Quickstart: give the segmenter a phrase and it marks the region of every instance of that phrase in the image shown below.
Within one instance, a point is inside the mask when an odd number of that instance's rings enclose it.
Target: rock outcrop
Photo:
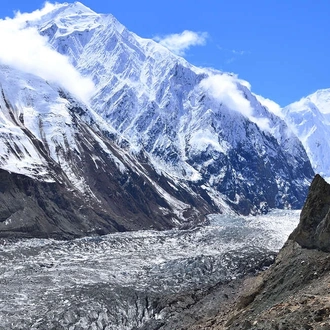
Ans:
[[[299,225],[292,234],[290,238],[300,244],[300,246],[307,248],[315,248],[323,251],[330,252],[330,186],[320,175],[316,175],[311,185],[307,199],[301,213]]]

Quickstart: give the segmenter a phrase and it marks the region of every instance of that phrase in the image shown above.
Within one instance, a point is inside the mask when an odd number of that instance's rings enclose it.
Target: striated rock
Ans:
[[[291,235],[290,238],[298,243],[303,247],[308,248],[316,248],[325,251],[330,252],[330,212],[329,214],[330,206],[330,186],[320,175],[316,175],[311,185],[307,199],[301,213],[299,225]]]

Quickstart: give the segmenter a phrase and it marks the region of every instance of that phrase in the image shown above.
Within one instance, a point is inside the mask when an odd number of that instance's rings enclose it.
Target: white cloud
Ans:
[[[44,15],[57,8],[60,5],[54,4],[46,3],[43,9],[30,13],[17,13],[14,18],[7,18],[4,20],[0,20],[0,62],[25,72],[34,74],[46,80],[54,82],[60,85],[82,101],[87,102],[94,91],[94,83],[88,78],[84,78],[70,63],[68,58],[60,54],[51,48],[46,37],[40,35],[35,27],[27,27],[26,20],[34,21],[38,20]]]
[[[244,55],[248,53],[247,51],[242,50],[238,50],[232,49],[231,52],[236,55]]]
[[[227,74],[218,74],[216,75],[211,75],[201,81],[200,86],[214,98],[232,110],[239,112],[246,117],[251,121],[255,123],[263,130],[270,130],[269,126],[269,122],[267,118],[259,118],[255,117],[253,113],[254,111],[251,105],[249,100],[244,96],[243,91],[239,89],[239,85],[243,85],[249,89],[250,89],[250,84],[243,80],[238,79],[236,76]]]
[[[250,53],[250,51],[243,50],[231,49],[225,48],[219,45],[217,45],[217,48],[222,51],[224,51],[228,53],[231,53],[235,55],[245,55]]]
[[[201,81],[200,85],[203,89],[207,90],[209,94],[218,100],[232,110],[240,112],[247,117],[251,116],[253,110],[251,106],[249,101],[245,98],[243,94],[237,87],[237,81],[236,77],[226,74],[218,75],[213,75]]]
[[[247,50],[242,50],[225,48],[221,46],[217,45],[217,47],[223,54],[226,58],[224,61],[225,64],[230,64],[236,61],[240,58],[249,54],[251,54],[251,52]]]
[[[283,119],[283,117],[282,108],[275,102],[271,100],[260,95],[254,94],[254,95],[260,103],[264,106],[268,108],[268,110],[277,116]]]
[[[250,91],[251,91],[251,85],[248,81],[241,79],[240,79],[236,77],[236,79],[238,82],[240,84],[244,86]]]
[[[155,40],[176,54],[180,56],[184,56],[186,51],[193,46],[201,46],[206,44],[206,40],[209,35],[205,32],[195,32],[186,30],[179,34],[172,34],[162,37],[155,37],[154,40]]]
[[[43,8],[39,10],[39,9],[31,13],[26,13],[16,12],[15,18],[15,22],[18,23],[22,24],[24,26],[27,20],[28,21],[36,21],[40,19],[45,15],[46,15],[54,10],[60,6],[58,3],[52,4],[48,2],[46,2]]]

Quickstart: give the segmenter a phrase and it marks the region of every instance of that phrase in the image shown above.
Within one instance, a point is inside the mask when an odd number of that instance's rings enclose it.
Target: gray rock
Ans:
[[[299,225],[291,235],[290,238],[294,240],[303,247],[308,248],[316,248],[325,251],[330,252],[330,186],[320,175],[316,175],[311,185],[307,199],[301,213]]]

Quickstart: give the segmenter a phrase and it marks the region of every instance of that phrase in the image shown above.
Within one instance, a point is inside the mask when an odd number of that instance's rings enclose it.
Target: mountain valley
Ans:
[[[329,227],[330,189],[329,183],[330,89],[320,90],[275,112],[261,96],[253,94],[250,84],[235,75],[210,68],[196,67],[154,40],[143,38],[130,31],[111,14],[99,14],[79,2],[46,4],[43,10],[0,21],[31,41],[33,54],[42,48],[41,57],[31,63],[0,57],[0,329],[109,329],[113,330],[282,329],[330,329],[329,278]]]

